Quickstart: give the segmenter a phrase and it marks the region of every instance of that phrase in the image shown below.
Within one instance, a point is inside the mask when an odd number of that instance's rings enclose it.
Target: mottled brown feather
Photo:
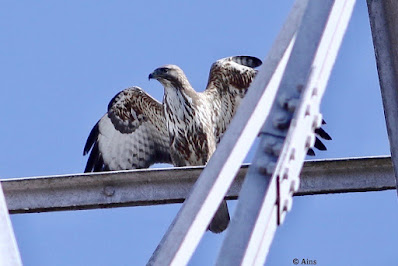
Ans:
[[[155,163],[171,163],[169,148],[169,138],[166,127],[162,104],[157,101],[138,87],[133,87],[122,91],[113,97],[108,106],[108,111],[94,127],[90,134],[84,149],[84,155],[91,151],[86,167],[85,172],[111,170],[123,170],[141,168],[146,168]]]

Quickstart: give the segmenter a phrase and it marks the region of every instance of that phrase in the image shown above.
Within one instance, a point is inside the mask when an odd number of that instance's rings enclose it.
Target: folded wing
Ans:
[[[169,139],[164,118],[162,104],[138,87],[133,87],[122,91],[115,96],[110,102],[108,106],[108,112],[99,120],[90,133],[85,146],[83,154],[91,152],[84,172],[114,170],[124,170],[131,169],[146,168],[155,163],[171,163],[169,151]]]

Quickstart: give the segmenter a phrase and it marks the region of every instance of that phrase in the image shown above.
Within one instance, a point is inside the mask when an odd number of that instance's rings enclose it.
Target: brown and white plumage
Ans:
[[[257,58],[245,56],[238,56],[221,59],[214,63],[211,68],[207,87],[204,92],[196,92],[191,86],[183,71],[175,65],[167,65],[156,70],[149,77],[156,78],[164,85],[164,96],[163,103],[158,102],[139,88],[134,86],[119,93],[111,100],[108,106],[108,112],[99,120],[90,133],[84,148],[84,154],[91,152],[84,172],[97,171],[145,168],[155,163],[171,163],[176,166],[199,165],[205,165],[213,153],[222,135],[225,131],[256,73],[253,67],[261,66],[261,61]],[[229,220],[227,205],[224,200],[208,229],[214,232],[221,232],[227,227]]]
[[[184,73],[178,66],[172,65],[166,65],[157,69],[150,74],[149,78],[157,79],[164,87],[165,92],[163,100],[163,104],[165,116],[170,138],[170,149],[171,155],[174,165],[180,166],[187,165],[205,165],[216,148],[216,145],[230,122],[256,73],[256,71],[252,68],[261,65],[261,61],[255,57],[243,56],[237,56],[218,60],[212,65],[207,86],[203,92],[196,92],[190,84]]]
[[[203,92],[196,92],[190,84],[184,73],[177,65],[166,65],[157,69],[149,75],[149,79],[157,79],[164,87],[163,107],[170,140],[170,153],[173,164],[177,166],[183,166],[202,165],[206,164],[215,150],[216,146],[231,120],[255,75],[257,71],[252,68],[261,66],[261,60],[254,57],[244,56],[237,56],[218,60],[212,65],[207,86]],[[230,220],[226,201],[223,201],[209,226],[210,231],[218,233],[226,229]]]
[[[92,149],[84,172],[111,170],[124,170],[131,169],[146,168],[155,163],[171,163],[169,151],[169,139],[163,113],[162,104],[147,94],[138,87],[131,87],[120,92],[111,100],[108,106],[108,112],[99,120],[90,133],[84,148],[84,155]]]
[[[217,145],[228,126],[257,71],[253,69],[261,65],[261,60],[248,56],[236,56],[218,60],[212,65],[206,89],[202,92],[195,92],[184,73],[178,66],[168,65],[158,68],[150,74],[148,78],[158,80],[164,87],[164,93],[163,104],[157,101],[137,87],[132,87],[121,92],[114,97],[109,104],[107,112],[92,129],[84,149],[84,155],[91,151],[85,171],[120,170],[142,168],[146,168],[155,163],[171,163],[175,166],[184,166],[205,165],[213,154]],[[223,201],[209,226],[210,231],[218,233],[226,229],[229,222],[229,216],[227,204]],[[318,140],[320,144],[316,141],[317,148],[323,149],[324,145]],[[318,134],[328,137],[326,132],[320,130]]]

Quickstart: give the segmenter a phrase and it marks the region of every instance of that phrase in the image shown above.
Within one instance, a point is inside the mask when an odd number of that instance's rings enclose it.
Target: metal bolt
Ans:
[[[300,179],[299,178],[296,178],[292,179],[290,186],[290,193],[292,193],[292,194],[298,191],[300,183]]]
[[[267,176],[267,171],[265,166],[259,166],[257,167],[260,174],[265,176],[266,174]]]
[[[283,143],[279,142],[280,143],[276,143],[274,146],[273,144],[272,151],[275,156],[279,156],[281,152],[283,147]]]
[[[295,151],[296,153],[295,148],[292,148],[291,152],[290,150],[290,155],[289,159],[290,161],[295,160]]]
[[[284,200],[283,211],[286,212],[290,211],[292,207],[292,199],[290,196],[289,198]]]
[[[287,179],[289,178],[289,169],[290,168],[286,167],[283,172],[282,179],[286,180]]]
[[[280,106],[285,109],[287,109],[288,105],[288,103],[291,99],[291,97],[287,94],[285,93],[283,94],[278,98]]]
[[[115,191],[114,187],[110,186],[106,186],[105,188],[104,186],[103,192],[106,196],[111,197],[115,194]]]
[[[285,212],[280,212],[279,218],[278,225],[280,225],[284,222],[287,212],[283,211]]]
[[[322,125],[322,120],[323,122],[322,115],[323,114],[318,113],[318,114],[314,116],[314,118],[312,126],[313,129],[320,128]]]
[[[269,162],[266,167],[267,173],[271,175],[271,173],[272,175],[276,167],[276,163],[274,162]]]
[[[305,114],[305,116],[307,116],[311,115],[311,106],[309,103],[306,107]]]
[[[296,87],[297,91],[301,93],[303,91],[304,85],[301,84]]]
[[[263,143],[263,150],[268,153],[272,153],[273,151],[273,147],[276,143],[277,145],[277,139],[271,136],[267,137],[266,137]]]
[[[290,211],[290,210],[292,206],[292,201],[291,199],[289,200],[285,200],[284,203],[283,208],[280,209],[279,214],[280,214],[279,217],[279,225],[283,223],[285,219],[287,212]]]
[[[267,171],[266,167],[269,161],[267,157],[266,156],[265,154],[263,157],[258,159],[256,163],[256,167],[260,174],[265,175],[267,175]]]
[[[313,146],[315,142],[315,136],[312,132],[309,136],[308,135],[305,143],[305,148],[309,149],[309,148],[313,147]]]
[[[312,97],[317,96],[318,96],[318,88],[315,87],[312,92]]]
[[[293,113],[296,109],[299,104],[299,99],[291,99],[291,100],[287,102],[287,109],[288,111]]]
[[[258,170],[260,174],[265,175],[272,175],[274,171],[276,164],[275,162],[270,161],[265,158],[262,158],[258,160],[256,164]]]
[[[287,114],[281,113],[277,115],[273,121],[274,127],[281,130],[288,128],[290,124],[291,119],[290,118]]]

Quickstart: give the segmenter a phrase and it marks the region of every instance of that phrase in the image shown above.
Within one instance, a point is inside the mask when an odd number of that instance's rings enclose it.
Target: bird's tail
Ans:
[[[229,223],[230,219],[230,218],[226,200],[223,200],[209,225],[208,230],[209,230],[214,233],[220,233],[224,231],[227,227]]]

